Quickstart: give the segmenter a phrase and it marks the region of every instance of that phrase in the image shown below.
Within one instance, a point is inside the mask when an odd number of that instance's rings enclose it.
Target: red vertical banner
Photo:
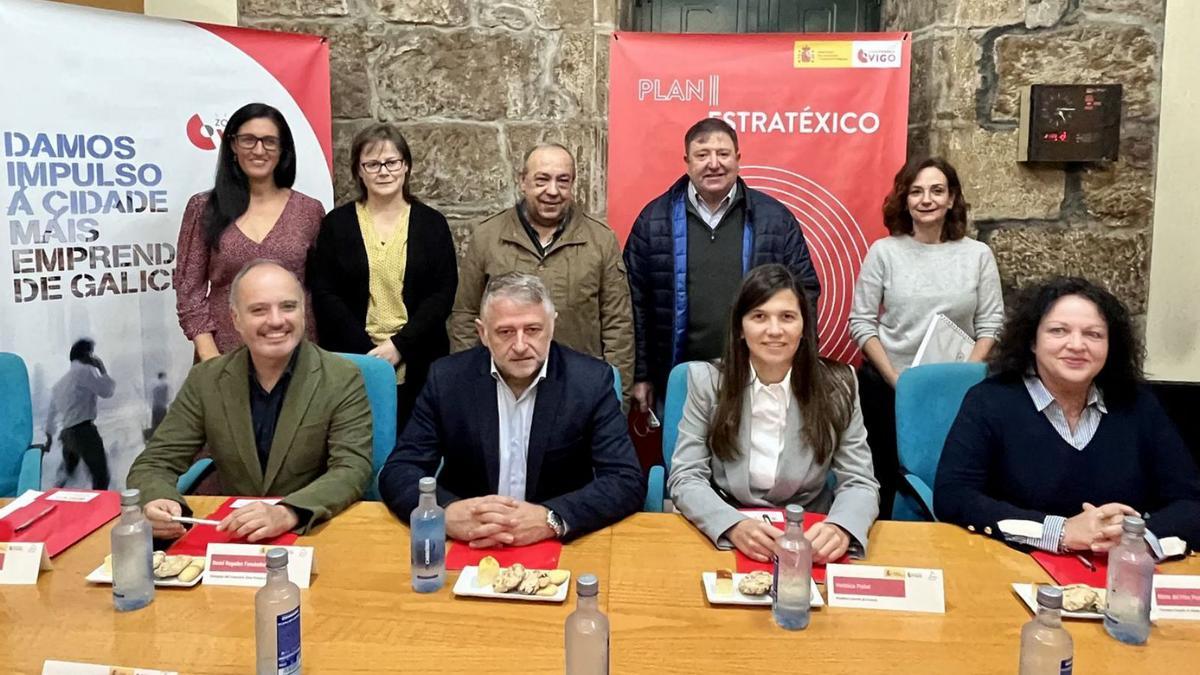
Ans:
[[[672,35],[644,33],[615,33],[611,42],[608,177],[608,222],[623,242],[642,208],[685,172],[683,137],[688,127],[704,117],[721,117],[737,130],[741,157],[741,176],[749,186],[784,202],[800,223],[822,286],[819,310],[821,354],[842,361],[854,360],[858,352],[846,329],[854,283],[870,243],[885,234],[880,210],[893,176],[905,160],[910,66],[909,33]]]

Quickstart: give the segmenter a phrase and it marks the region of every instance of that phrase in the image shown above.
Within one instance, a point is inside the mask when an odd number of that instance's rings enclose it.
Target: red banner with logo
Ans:
[[[608,165],[608,222],[623,242],[642,208],[685,172],[683,137],[687,128],[704,117],[721,117],[738,131],[741,176],[749,186],[780,200],[797,216],[823,287],[818,311],[822,354],[845,362],[856,358],[857,350],[846,329],[854,283],[870,243],[885,234],[880,210],[893,176],[906,158],[910,44],[908,33],[671,35],[643,33],[615,33],[611,41]]]

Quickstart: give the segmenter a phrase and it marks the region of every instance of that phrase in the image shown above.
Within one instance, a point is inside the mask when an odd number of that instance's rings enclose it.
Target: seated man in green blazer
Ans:
[[[361,375],[354,363],[321,349],[305,338],[305,294],[297,278],[274,261],[258,260],[247,264],[232,281],[230,301],[234,324],[246,346],[194,366],[152,439],[130,469],[126,485],[140,490],[145,512],[156,538],[173,538],[184,534],[184,528],[170,517],[183,515],[187,507],[176,487],[177,478],[188,469],[198,448],[208,447],[225,494],[282,497],[277,505],[255,502],[232,512],[217,528],[253,542],[271,538],[289,531],[306,532],[311,526],[340,512],[361,497],[371,477],[372,418]]]

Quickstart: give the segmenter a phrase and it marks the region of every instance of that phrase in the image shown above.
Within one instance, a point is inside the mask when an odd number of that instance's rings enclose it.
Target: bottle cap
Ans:
[[[793,522],[799,523],[803,522],[804,510],[802,506],[795,504],[786,505],[785,512],[785,520],[790,523]]]
[[[599,585],[597,577],[593,574],[582,574],[577,579],[576,592],[578,597],[593,597],[598,595]]]
[[[137,506],[140,502],[140,489],[129,488],[120,492],[120,502],[121,506]]]
[[[1047,585],[1042,585],[1038,587],[1037,596],[1037,605],[1050,609],[1062,610],[1063,602],[1063,595],[1062,591],[1059,587]]]
[[[422,493],[434,493],[436,490],[436,479],[433,477],[424,477],[419,480],[419,491]]]
[[[1128,515],[1124,517],[1122,524],[1123,532],[1138,535],[1144,535],[1145,531],[1145,522],[1141,517]]]
[[[268,550],[266,554],[266,568],[271,569],[286,568],[288,563],[288,551],[284,548],[276,547]]]

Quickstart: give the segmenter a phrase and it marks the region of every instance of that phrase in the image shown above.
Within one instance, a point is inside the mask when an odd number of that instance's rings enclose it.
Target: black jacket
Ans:
[[[538,384],[528,445],[525,501],[543,505],[564,519],[570,539],[610,525],[637,511],[644,502],[646,484],[614,391],[613,369],[606,363],[551,342],[546,378]],[[496,381],[490,373],[490,355],[486,347],[480,346],[442,358],[433,365],[404,433],[379,475],[379,491],[386,505],[405,522],[419,501],[419,478],[436,475],[440,462],[445,461],[438,476],[438,503],[444,506],[456,500],[496,494],[499,486],[499,420]]]
[[[630,285],[635,331],[635,382],[651,381],[661,397],[665,395],[665,384],[671,368],[681,360],[687,325],[688,298],[686,292],[687,252],[686,229],[683,202],[687,197],[688,176],[684,175],[664,193],[647,204],[636,219],[626,243],[624,258]],[[754,267],[769,263],[784,264],[805,289],[811,308],[819,307],[820,284],[799,224],[785,205],[762,192],[750,188],[739,177],[738,190],[745,198],[747,228],[743,256],[743,274]],[[696,299],[702,301],[732,303],[731,299]]]
[[[411,206],[403,296],[409,322],[391,338],[406,365],[406,382],[410,389],[420,389],[431,362],[449,352],[446,322],[451,310],[457,286],[457,261],[452,237],[445,216],[427,205],[414,201]],[[319,345],[326,350],[364,354],[375,347],[365,330],[369,299],[369,276],[368,259],[353,201],[335,209],[325,216],[315,244],[309,255],[307,278],[317,322]]]

